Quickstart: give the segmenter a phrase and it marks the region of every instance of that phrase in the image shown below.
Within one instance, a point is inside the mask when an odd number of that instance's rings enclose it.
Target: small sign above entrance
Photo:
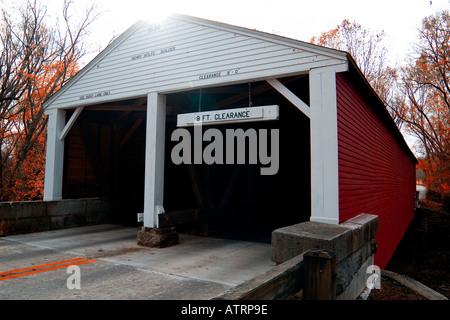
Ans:
[[[177,127],[183,127],[196,125],[219,124],[259,121],[278,120],[279,116],[279,105],[269,105],[267,106],[252,107],[242,108],[210,111],[190,113],[178,114],[177,121]]]

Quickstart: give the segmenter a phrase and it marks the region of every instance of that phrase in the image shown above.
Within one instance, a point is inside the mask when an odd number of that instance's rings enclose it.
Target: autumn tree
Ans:
[[[78,62],[86,53],[83,43],[88,33],[88,27],[96,18],[94,5],[86,10],[81,18],[74,19],[72,12],[74,1],[64,0],[60,19],[51,21],[47,14],[47,8],[36,1],[27,0],[16,12],[8,12],[3,9],[1,13],[2,17],[0,24],[0,170],[0,200],[26,200],[41,199],[43,192],[43,185],[45,154],[45,136],[47,119],[44,113],[43,103],[73,76],[78,70]]]
[[[397,81],[397,72],[395,68],[389,66],[387,60],[387,50],[384,44],[386,35],[384,31],[378,32],[365,28],[356,22],[351,22],[346,19],[335,28],[311,39],[311,43],[343,51],[348,52],[355,61],[362,73],[389,110],[395,101],[395,89]],[[401,122],[397,116],[392,113],[397,125],[401,126]]]
[[[450,34],[450,15],[448,11],[443,11],[424,19],[420,30],[414,56],[403,69],[400,86],[400,91],[395,106],[396,115],[404,122],[408,131],[419,140],[418,150],[424,156],[420,161],[420,166],[426,174],[426,182],[429,188],[443,194],[450,191],[450,50],[449,46]]]

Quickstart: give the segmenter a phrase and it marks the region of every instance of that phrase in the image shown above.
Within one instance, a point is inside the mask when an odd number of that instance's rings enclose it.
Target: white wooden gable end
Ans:
[[[158,213],[163,212],[164,158],[166,94],[195,89],[256,81],[266,81],[310,119],[311,139],[311,221],[337,224],[339,220],[338,195],[338,164],[336,86],[336,72],[348,71],[348,58],[346,53],[283,37],[216,22],[180,15],[174,15],[159,23],[140,21],[131,27],[95,58],[44,104],[49,117],[44,195],[44,201],[61,200],[64,148],[64,138],[84,107],[139,97],[147,98],[146,170],[145,181],[144,226],[158,227]],[[310,101],[302,101],[276,79],[299,74],[309,75]],[[66,109],[76,109],[71,118],[65,123]]]
[[[140,21],[134,25],[82,70],[59,92],[45,103],[48,109],[61,108],[71,108],[137,97],[144,97],[150,92],[166,93],[211,86],[267,79],[303,73],[315,68],[330,66],[346,66],[347,60],[345,53],[319,47],[302,42],[282,37],[196,18],[179,15],[173,15],[164,21],[157,23]]]

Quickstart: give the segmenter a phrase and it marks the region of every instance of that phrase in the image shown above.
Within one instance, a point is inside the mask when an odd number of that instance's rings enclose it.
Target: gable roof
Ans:
[[[408,155],[417,163],[417,159],[411,151],[383,103],[366,79],[349,53],[281,36],[190,16],[174,14],[164,21],[156,24],[143,20],[137,21],[108,46],[80,71],[64,86],[44,103],[46,109],[63,108],[71,108],[146,96],[150,92],[157,92],[167,93],[211,86],[270,79],[309,72],[312,68],[328,66],[344,65],[354,84],[362,90],[370,105],[387,126]]]
[[[210,86],[260,80],[308,72],[312,68],[335,65],[347,65],[347,53],[280,36],[189,16],[176,14],[157,24],[143,20],[136,22],[81,70],[62,88],[43,104],[45,108],[71,108],[144,96],[150,92],[159,92],[166,93]]]

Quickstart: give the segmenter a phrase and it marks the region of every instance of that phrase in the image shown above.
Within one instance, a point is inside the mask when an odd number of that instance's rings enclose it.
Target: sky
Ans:
[[[424,18],[442,10],[450,10],[450,0],[379,0],[375,1],[363,0],[74,0],[73,6],[79,14],[94,3],[101,14],[91,27],[90,44],[94,48],[92,53],[86,57],[85,63],[91,60],[100,50],[104,49],[113,37],[119,35],[139,19],[160,19],[172,13],[184,14],[275,34],[307,42],[313,37],[337,27],[345,19],[359,23],[364,28],[378,33],[384,31],[386,35],[386,47],[392,64],[397,66],[405,62],[418,35],[418,31]],[[37,0],[47,5],[49,13],[57,11],[61,12],[63,0]],[[24,0],[0,0],[0,9],[17,7],[17,3]]]
[[[379,0],[375,1],[359,0],[231,0],[114,0],[96,0],[97,8],[103,12],[94,25],[92,36],[96,39],[98,48],[102,49],[114,35],[119,35],[135,22],[140,19],[159,19],[171,13],[184,14],[280,35],[295,39],[309,42],[311,38],[336,27],[345,19],[359,23],[365,28],[378,32],[384,31],[386,35],[386,46],[389,50],[392,63],[401,64],[406,58],[417,36],[423,18],[442,10],[450,10],[450,0]],[[93,0],[77,0],[76,5],[90,5]],[[51,4],[56,0],[50,0]]]

